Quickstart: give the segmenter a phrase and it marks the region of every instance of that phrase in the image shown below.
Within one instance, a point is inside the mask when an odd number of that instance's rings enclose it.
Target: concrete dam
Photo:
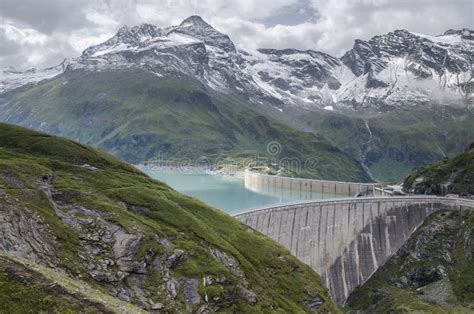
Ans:
[[[382,196],[389,194],[383,191],[383,184],[373,183],[363,183],[335,181],[309,179],[305,179],[262,174],[260,173],[251,171],[247,169],[245,172],[244,177],[245,186],[247,189],[261,193],[266,193],[270,194],[276,190],[289,190],[313,193],[329,194],[342,196],[353,197],[358,193]]]
[[[290,250],[292,254],[319,273],[324,284],[328,287],[335,302],[342,306],[354,288],[363,283],[401,247],[415,230],[419,227],[431,213],[441,210],[461,210],[474,209],[474,201],[460,199],[423,196],[407,197],[383,197],[355,198],[326,201],[310,201],[301,203],[262,208],[236,214],[235,217],[249,226],[269,236]]]

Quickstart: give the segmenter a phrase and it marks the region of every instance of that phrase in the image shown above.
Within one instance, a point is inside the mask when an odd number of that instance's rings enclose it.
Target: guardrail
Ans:
[[[289,208],[290,207],[306,207],[314,205],[319,206],[321,205],[352,204],[381,201],[394,202],[400,201],[415,202],[425,202],[430,201],[434,203],[442,203],[453,208],[456,207],[474,209],[474,200],[458,198],[418,195],[413,196],[388,196],[366,197],[343,198],[339,199],[323,200],[314,200],[295,202],[284,203],[276,205],[272,205],[255,208],[251,208],[243,211],[232,214],[235,217],[254,212],[261,211],[276,211]]]

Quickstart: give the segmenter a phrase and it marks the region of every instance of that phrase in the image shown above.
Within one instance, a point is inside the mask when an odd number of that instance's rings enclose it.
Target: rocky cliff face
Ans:
[[[326,291],[319,284],[319,278],[310,268],[299,262],[280,246],[265,237],[250,230],[232,218],[193,199],[183,196],[161,183],[153,180],[127,164],[81,144],[16,127],[0,124],[0,259],[5,262],[0,267],[0,300],[7,300],[5,309],[22,308],[30,304],[32,311],[53,311],[74,310],[81,306],[108,312],[192,312],[207,313],[221,310],[245,312],[281,310],[289,312],[325,310],[337,311]],[[37,288],[28,299],[24,299],[29,290],[28,283]]]
[[[465,152],[452,158],[446,158],[439,162],[418,169],[408,176],[404,182],[404,189],[409,192],[421,194],[432,194],[436,195],[457,194],[465,197],[474,195],[474,142],[466,148]]]
[[[463,212],[440,212],[433,214],[425,222],[408,240],[402,248],[364,284],[353,292],[347,301],[347,311],[355,312],[371,313],[375,312],[410,311],[437,313],[448,312],[472,312],[474,308],[474,270],[473,266],[474,246],[474,214],[471,210]]]

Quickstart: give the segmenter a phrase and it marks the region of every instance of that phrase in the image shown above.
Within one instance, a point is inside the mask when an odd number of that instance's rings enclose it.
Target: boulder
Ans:
[[[199,280],[195,279],[188,279],[185,284],[184,291],[185,304],[199,304],[201,301],[201,297],[198,290],[199,286]]]

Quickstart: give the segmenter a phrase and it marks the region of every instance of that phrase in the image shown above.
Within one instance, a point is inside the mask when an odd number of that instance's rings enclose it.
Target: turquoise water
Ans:
[[[302,200],[335,198],[335,195],[317,193],[301,192],[278,189],[269,189],[265,191],[252,191],[244,187],[244,178],[235,177],[211,175],[203,173],[186,173],[165,171],[145,170],[150,176],[158,180],[165,182],[176,190],[187,195],[197,198],[213,207],[218,208],[230,213],[238,212],[247,209],[276,204],[287,203]]]

